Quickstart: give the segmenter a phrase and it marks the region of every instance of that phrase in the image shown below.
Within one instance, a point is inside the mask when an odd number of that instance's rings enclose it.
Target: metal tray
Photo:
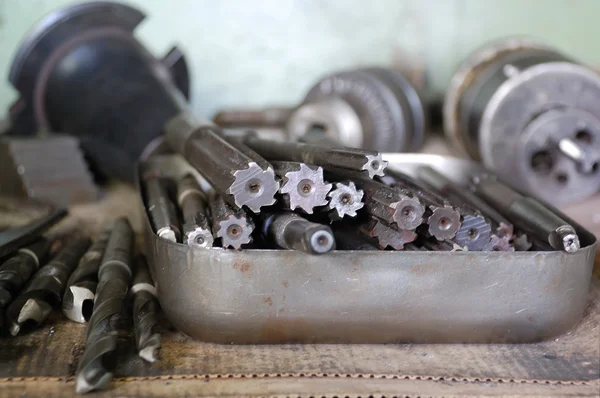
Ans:
[[[145,239],[148,257],[163,311],[176,328],[193,338],[210,342],[244,344],[267,343],[467,343],[534,342],[564,333],[579,321],[586,305],[596,243],[595,236],[577,225],[583,248],[574,254],[559,252],[432,252],[338,251],[322,256],[310,256],[294,251],[198,249],[164,240],[153,232],[145,211]],[[469,161],[432,155],[389,154],[390,167],[410,172],[416,164],[429,164],[459,182],[479,166]],[[151,162],[166,163],[174,178],[191,169],[176,155],[162,155]]]

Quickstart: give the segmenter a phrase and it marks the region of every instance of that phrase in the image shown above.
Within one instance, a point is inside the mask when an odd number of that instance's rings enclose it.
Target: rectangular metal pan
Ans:
[[[562,252],[403,252],[385,251],[338,251],[322,256],[311,256],[296,252],[279,250],[249,250],[199,249],[161,239],[153,232],[145,211],[145,241],[149,261],[163,310],[175,327],[192,338],[210,342],[244,344],[269,343],[471,343],[534,342],[564,333],[579,321],[586,305],[596,244],[595,236],[578,226],[582,249],[572,255]],[[416,164],[429,164],[456,181],[462,181],[479,166],[469,161],[431,155],[390,155],[386,156],[392,167],[411,173]],[[177,155],[160,156],[148,163],[152,168],[159,163],[176,178],[191,169]]]

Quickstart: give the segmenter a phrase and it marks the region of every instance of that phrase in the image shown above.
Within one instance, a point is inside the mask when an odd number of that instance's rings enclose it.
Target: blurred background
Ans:
[[[417,85],[424,84],[426,100],[440,99],[455,69],[470,52],[488,41],[510,35],[530,35],[546,41],[562,52],[592,66],[600,65],[600,43],[595,39],[600,33],[597,16],[600,11],[600,2],[593,0],[515,0],[493,1],[469,0],[383,0],[370,2],[367,8],[362,0],[303,1],[299,0],[216,1],[202,0],[134,0],[127,2],[146,13],[148,17],[134,33],[156,56],[161,56],[175,43],[185,52],[192,76],[192,106],[198,115],[211,116],[220,108],[271,105],[294,105],[300,101],[309,87],[326,73],[366,65],[388,66],[407,72]],[[0,0],[0,109],[5,109],[17,98],[17,94],[7,81],[11,61],[20,42],[30,27],[48,12],[78,2],[70,0]]]

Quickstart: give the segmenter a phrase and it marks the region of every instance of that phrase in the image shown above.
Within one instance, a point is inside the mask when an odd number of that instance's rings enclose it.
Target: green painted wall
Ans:
[[[600,10],[600,0],[314,0],[220,0],[137,0],[129,2],[144,10],[149,17],[135,33],[157,55],[161,55],[175,42],[187,53],[193,74],[193,106],[199,114],[210,116],[219,107],[274,104],[292,104],[301,99],[308,86],[322,75],[330,71],[362,65],[391,65],[405,54],[420,59],[426,66],[427,93],[430,97],[442,94],[456,66],[470,51],[488,40],[508,35],[526,34],[542,38],[570,55],[592,65],[600,65],[600,24],[596,21]],[[20,40],[29,28],[47,12],[75,1],[66,0],[0,0],[0,112],[16,98],[16,94],[6,81],[11,60]]]

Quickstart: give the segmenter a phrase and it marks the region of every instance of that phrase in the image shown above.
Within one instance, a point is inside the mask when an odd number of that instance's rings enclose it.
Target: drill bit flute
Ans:
[[[10,330],[12,335],[17,335],[21,330],[21,326],[27,322],[36,326],[42,323],[54,307],[60,304],[68,278],[91,243],[88,238],[78,237],[69,241],[52,260],[37,271],[22,293],[8,306],[7,317],[11,323]]]
[[[125,300],[132,277],[131,261],[134,242],[134,236],[129,222],[123,218],[116,221],[109,239],[98,274],[98,283],[92,316],[89,321],[86,333],[86,345],[84,353],[78,365],[76,376],[76,393],[84,393],[107,387],[113,375],[111,368],[114,364],[114,358],[119,332],[119,318],[124,316]]]
[[[133,295],[133,316],[135,340],[139,356],[149,362],[154,362],[156,359],[156,351],[161,347],[161,335],[155,330],[158,322],[157,318],[157,314],[159,307],[157,296],[156,289],[150,276],[145,258],[139,255],[136,260],[134,277],[131,291]]]
[[[66,317],[75,322],[84,323],[90,318],[92,311],[94,298],[98,281],[98,270],[110,236],[112,226],[107,225],[80,260],[78,265],[69,278],[62,303],[62,310]]]
[[[5,261],[0,267],[0,331],[4,330],[5,322],[4,313],[6,308],[23,287],[29,279],[38,268],[40,263],[45,256],[50,246],[50,242],[44,238],[40,238],[36,242],[18,250],[17,253]]]
[[[251,234],[254,228],[253,222],[242,209],[235,209],[226,203],[223,197],[215,192],[209,192],[209,203],[212,222],[212,229],[213,233],[216,238],[221,238],[223,248],[232,247],[239,250],[243,244],[249,244],[252,240]]]

